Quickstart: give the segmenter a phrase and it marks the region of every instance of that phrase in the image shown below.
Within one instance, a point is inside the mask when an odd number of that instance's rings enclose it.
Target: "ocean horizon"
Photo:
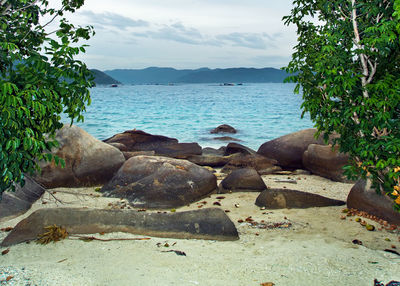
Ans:
[[[215,137],[228,136],[237,139],[239,143],[257,150],[259,146],[265,142],[286,134],[314,126],[307,113],[302,120],[300,107],[303,101],[301,94],[293,94],[294,84],[288,83],[246,83],[242,85],[226,86],[215,84],[144,85],[119,85],[116,89],[109,86],[99,86],[91,89],[92,103],[84,114],[85,121],[76,124],[98,139],[103,140],[121,132],[134,129],[157,135],[162,135],[175,138],[182,142],[197,142],[203,147],[211,147],[218,148],[226,145],[229,141],[216,140]],[[235,134],[210,134],[210,130],[222,124],[229,124],[239,131]]]

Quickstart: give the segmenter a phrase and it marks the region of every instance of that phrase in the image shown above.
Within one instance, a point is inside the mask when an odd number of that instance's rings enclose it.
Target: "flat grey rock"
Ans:
[[[319,195],[295,190],[283,189],[269,189],[264,191],[257,197],[255,205],[262,207],[266,207],[268,209],[298,208],[322,207],[331,206],[340,206],[346,203],[343,201],[337,200],[325,197]]]
[[[188,239],[198,239],[230,241],[239,239],[236,227],[223,210],[215,208],[173,213],[152,213],[138,212],[135,210],[114,210],[94,209],[72,208],[54,208],[50,209],[42,209],[34,212],[30,216],[18,223],[15,227],[3,241],[0,246],[4,247],[28,241],[35,240],[39,234],[45,232],[44,227],[51,225],[63,226],[69,234],[89,234],[103,232],[125,232],[134,234],[161,237]]]

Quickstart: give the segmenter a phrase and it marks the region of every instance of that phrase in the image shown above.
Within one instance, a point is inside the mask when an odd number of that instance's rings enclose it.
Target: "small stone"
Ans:
[[[375,229],[376,228],[372,225],[367,224],[366,227],[367,230],[370,231],[374,231]]]

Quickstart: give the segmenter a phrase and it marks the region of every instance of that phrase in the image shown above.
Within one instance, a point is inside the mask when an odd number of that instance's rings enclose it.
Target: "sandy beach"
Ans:
[[[373,285],[374,279],[387,283],[392,280],[400,281],[400,256],[383,250],[387,249],[400,250],[399,233],[382,230],[376,222],[364,219],[376,227],[376,231],[368,231],[355,221],[355,217],[346,217],[342,211],[346,206],[302,209],[289,209],[275,210],[261,209],[254,204],[259,193],[243,193],[215,194],[199,202],[177,209],[176,212],[209,207],[222,208],[236,225],[240,235],[240,240],[226,242],[202,240],[188,240],[152,237],[148,240],[122,241],[95,241],[87,242],[71,238],[55,243],[40,245],[33,242],[11,246],[7,254],[0,256],[0,285],[258,285],[269,282],[279,285]],[[101,197],[95,188],[79,188],[75,189],[59,188],[50,190],[61,203],[48,193],[33,205],[31,210],[22,216],[0,223],[0,228],[12,227],[35,210],[41,208],[62,207],[119,208],[125,203],[121,200]],[[335,182],[313,175],[273,175],[261,176],[268,187],[292,189],[314,193],[344,201],[353,184]],[[104,239],[144,237],[125,233],[112,233],[94,236]],[[295,179],[298,184],[275,182],[283,179]],[[252,226],[249,222],[249,217],[260,224]],[[1,241],[8,232],[0,232]],[[361,241],[363,245],[353,244],[355,239]],[[186,255],[179,255],[172,250],[178,250]],[[4,280],[12,275],[8,282]]]

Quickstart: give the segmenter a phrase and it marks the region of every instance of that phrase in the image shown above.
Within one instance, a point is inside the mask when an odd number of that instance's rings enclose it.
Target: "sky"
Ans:
[[[84,44],[90,45],[85,54],[80,57],[91,68],[106,70],[121,68],[139,69],[153,66],[195,69],[203,67],[216,68],[245,67],[272,67],[279,68],[287,65],[291,57],[293,47],[296,43],[295,27],[286,27],[282,21],[282,17],[290,13],[292,0],[129,0],[85,0],[85,5],[76,12],[67,16],[71,23],[84,26],[93,25],[97,35]],[[59,5],[58,0],[51,0],[50,5]]]

